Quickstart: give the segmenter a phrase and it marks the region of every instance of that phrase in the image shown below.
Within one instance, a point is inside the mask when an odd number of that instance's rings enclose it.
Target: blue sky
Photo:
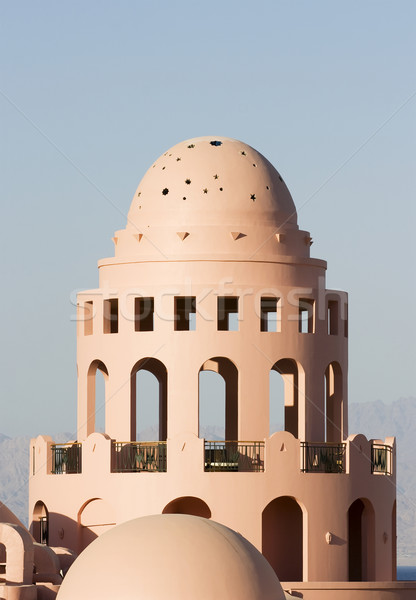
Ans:
[[[416,294],[414,268],[416,117],[415,38],[416,8],[414,2],[377,0],[342,2],[243,1],[113,2],[95,0],[88,2],[0,2],[0,187],[2,212],[1,315],[1,432],[12,435],[75,429],[76,396],[75,333],[70,297],[74,290],[97,286],[96,260],[113,254],[112,233],[123,226],[134,190],[150,164],[169,147],[184,139],[201,135],[221,135],[242,139],[263,153],[282,173],[298,208],[299,224],[313,236],[312,256],[328,260],[327,286],[347,290],[350,295],[350,402],[381,399],[386,402],[415,394],[414,376],[416,335],[413,302]]]

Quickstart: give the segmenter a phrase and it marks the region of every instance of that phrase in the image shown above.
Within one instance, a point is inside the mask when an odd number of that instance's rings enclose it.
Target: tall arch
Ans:
[[[287,496],[282,496],[271,501],[262,512],[262,552],[273,568],[280,581],[302,581],[303,577],[303,512],[301,506],[294,498]]]
[[[230,359],[223,357],[214,357],[204,362],[199,371],[199,436],[204,437],[201,433],[201,424],[202,426],[201,416],[205,413],[209,413],[216,400],[221,405],[224,417],[225,440],[234,441],[238,440],[238,371],[236,366]],[[222,398],[215,398],[212,394],[215,388],[210,388],[209,384],[203,374],[209,371],[215,373],[223,379],[223,393],[221,393]]]
[[[101,360],[95,360],[89,365],[87,376],[87,408],[88,430],[89,433],[102,429],[105,433],[105,416],[107,393],[108,371],[106,366]],[[103,380],[103,385],[97,384],[97,378],[102,376]]]
[[[131,440],[137,440],[141,426],[144,421],[146,413],[153,410],[156,416],[157,422],[157,433],[146,437],[156,437],[156,440],[149,439],[145,441],[164,441],[167,439],[167,370],[164,364],[156,358],[149,357],[140,360],[132,367],[130,378],[131,400]]]
[[[203,517],[208,519],[211,518],[211,511],[208,505],[204,501],[199,498],[191,496],[185,496],[173,500],[166,505],[161,514],[185,514]]]
[[[364,498],[359,498],[350,505],[348,512],[348,545],[349,567],[349,581],[370,581],[374,580],[375,574],[375,518],[374,509],[370,501]]]
[[[325,371],[325,441],[330,442],[341,442],[342,438],[343,391],[343,382],[342,369],[338,362],[334,361],[329,364]]]
[[[35,505],[33,510],[32,525],[32,534],[36,542],[47,545],[49,541],[49,513],[47,508],[45,504],[41,501],[37,501]]]
[[[296,360],[285,358],[278,361],[272,366],[271,371],[278,373],[281,376],[283,383],[282,389],[283,393],[283,397],[279,403],[284,406],[282,412],[284,421],[283,429],[291,433],[297,438],[299,433],[299,425],[298,421],[299,413],[299,369]],[[278,400],[276,390],[271,384],[270,387],[270,398],[271,414],[273,405]],[[272,376],[270,382],[272,385]]]

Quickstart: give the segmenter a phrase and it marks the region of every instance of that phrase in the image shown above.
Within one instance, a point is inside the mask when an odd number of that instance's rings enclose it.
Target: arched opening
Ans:
[[[92,498],[84,503],[78,512],[78,546],[81,551],[103,533],[114,526],[116,523],[114,511],[111,505],[101,498]]]
[[[178,498],[168,503],[162,511],[163,514],[184,514],[197,516],[207,518],[207,519],[211,518],[211,510],[205,502],[199,498],[191,496],[187,496]]]
[[[397,516],[396,499],[393,504],[392,515],[392,573],[392,581],[397,581]]]
[[[280,581],[302,581],[303,571],[303,515],[301,507],[295,499],[287,496],[283,496],[275,499],[268,504],[262,514],[262,552],[273,568]]]
[[[269,373],[269,411],[270,416],[269,421],[269,436],[276,432],[285,430],[285,386],[283,378],[277,370],[271,369]]]
[[[342,371],[338,362],[331,362],[325,371],[325,442],[338,442],[342,441],[342,414],[343,408]]]
[[[199,373],[199,436],[234,441],[238,440],[238,370],[232,361],[223,357],[215,357],[206,361],[202,366]]]
[[[291,433],[297,438],[298,436],[298,416],[299,394],[299,376],[298,367],[296,361],[292,359],[281,359],[275,363],[271,369],[269,398],[270,408],[270,433],[273,433],[272,428],[276,431],[273,426],[273,419],[281,419],[282,429]]]
[[[374,570],[375,548],[374,544],[375,528],[375,523],[374,510],[372,504],[366,499],[358,499],[352,503],[348,511],[348,523],[349,581],[370,581],[374,580]]]
[[[166,441],[167,437],[167,369],[162,362],[154,358],[144,358],[136,363],[131,372],[131,440],[154,441]]]
[[[32,525],[32,534],[36,542],[43,544],[48,544],[49,538],[49,514],[46,506],[43,502],[39,501],[35,505],[33,512]]]
[[[108,376],[108,371],[104,363],[99,360],[94,360],[89,367],[87,377],[87,390],[88,424],[88,434],[96,431],[101,432],[105,432],[105,416],[106,396]]]

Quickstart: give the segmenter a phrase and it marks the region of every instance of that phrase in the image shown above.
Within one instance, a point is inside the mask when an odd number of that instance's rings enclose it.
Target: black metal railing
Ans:
[[[167,455],[166,442],[112,442],[111,472],[166,472],[167,468]]]
[[[338,473],[345,473],[345,451],[346,447],[345,443],[315,443],[301,442],[302,456],[301,472]]]
[[[386,445],[373,443],[371,449],[371,469],[372,473],[378,473],[382,474],[391,475],[392,469],[392,448]]]
[[[69,444],[56,444],[52,445],[52,474],[67,474],[82,473],[82,447],[81,443],[71,443]]]
[[[224,441],[205,441],[205,471],[225,471],[248,472],[260,472],[264,471],[264,442]]]

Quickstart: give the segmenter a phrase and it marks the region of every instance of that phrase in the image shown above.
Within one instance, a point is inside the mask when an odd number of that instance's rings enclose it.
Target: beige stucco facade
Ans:
[[[326,261],[310,258],[311,236],[298,228],[295,205],[284,182],[272,165],[250,146],[234,140],[213,137],[188,140],[172,148],[151,166],[134,195],[125,229],[114,234],[115,256],[99,261],[99,288],[79,293],[77,311],[78,428],[76,440],[62,447],[43,435],[32,441],[29,511],[35,538],[79,551],[103,531],[132,518],[165,512],[180,512],[208,517],[241,533],[267,557],[281,581],[328,582],[369,581],[390,582],[395,579],[396,534],[395,439],[371,440],[348,430],[348,300],[345,292],[325,288]],[[225,381],[225,441],[204,441],[200,429],[200,371],[216,371]],[[152,372],[159,384],[159,435],[147,445],[136,439],[136,373],[143,369]],[[284,379],[285,430],[270,435],[270,370],[277,371]],[[98,369],[105,377],[105,433],[96,432],[96,401],[95,378]],[[303,597],[315,598],[312,586]],[[338,598],[329,586],[328,597]]]

